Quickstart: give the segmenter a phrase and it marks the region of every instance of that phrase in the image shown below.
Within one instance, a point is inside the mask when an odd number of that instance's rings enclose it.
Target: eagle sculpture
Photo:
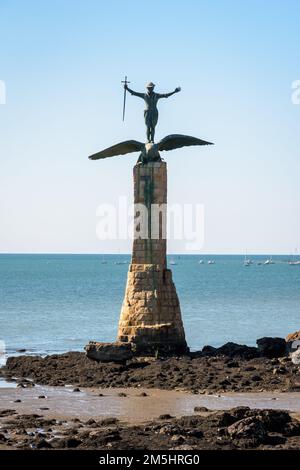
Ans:
[[[134,140],[130,140],[122,142],[89,156],[89,159],[96,160],[134,152],[140,152],[138,162],[145,164],[149,162],[161,161],[160,151],[168,151],[187,146],[204,145],[213,145],[212,143],[191,136],[176,134],[172,134],[165,137],[157,143],[152,143],[150,142],[144,143]]]

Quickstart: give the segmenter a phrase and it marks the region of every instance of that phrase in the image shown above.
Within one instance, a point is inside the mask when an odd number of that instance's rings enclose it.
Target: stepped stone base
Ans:
[[[160,265],[146,264],[131,264],[129,268],[126,290],[119,323],[118,338],[118,342],[128,343],[132,343],[134,351],[138,354],[150,355],[161,354],[183,354],[188,352],[181,316],[180,306],[174,283],[173,284],[171,270],[165,268]]]

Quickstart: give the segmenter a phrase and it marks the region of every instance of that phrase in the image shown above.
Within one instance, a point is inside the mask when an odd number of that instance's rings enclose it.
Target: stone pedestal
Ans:
[[[188,351],[182,321],[179,301],[173,281],[171,270],[167,269],[166,258],[166,214],[167,192],[167,170],[165,162],[150,162],[146,164],[136,164],[133,171],[134,183],[134,197],[136,222],[139,230],[134,236],[132,258],[128,273],[126,290],[120,317],[117,341],[123,343],[132,343],[133,349],[137,354],[148,354],[153,355],[161,353],[171,354],[176,353],[180,354]],[[161,212],[158,217],[158,204]]]

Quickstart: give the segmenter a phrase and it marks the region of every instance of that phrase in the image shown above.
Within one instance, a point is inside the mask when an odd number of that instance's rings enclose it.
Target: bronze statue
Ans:
[[[93,160],[102,159],[110,157],[140,151],[138,162],[144,164],[155,161],[161,161],[161,159],[159,151],[167,151],[186,146],[201,145],[212,145],[212,143],[191,136],[176,134],[168,135],[157,143],[154,142],[155,127],[157,123],[158,117],[157,103],[160,98],[166,98],[180,91],[180,86],[172,92],[165,94],[158,94],[153,91],[155,85],[151,81],[147,86],[147,93],[139,93],[130,89],[127,84],[127,77],[125,77],[124,85],[124,89],[128,91],[133,95],[137,96],[144,99],[147,106],[144,113],[147,130],[147,137],[148,141],[144,143],[134,140],[130,140],[119,143],[103,150],[90,156],[89,159]],[[123,118],[124,120],[125,102],[126,94],[124,97]]]
[[[129,88],[127,84],[126,77],[125,80],[124,89],[128,91],[132,95],[143,98],[146,104],[146,108],[144,111],[144,117],[147,130],[147,133],[146,133],[148,141],[154,143],[155,129],[158,119],[158,114],[157,103],[159,99],[163,98],[167,98],[181,91],[181,87],[178,87],[172,92],[164,94],[155,93],[154,90],[155,85],[151,82],[146,85],[147,93],[142,93],[136,92]]]

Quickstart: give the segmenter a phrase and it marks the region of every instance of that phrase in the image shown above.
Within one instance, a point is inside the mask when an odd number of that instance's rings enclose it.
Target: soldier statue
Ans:
[[[158,114],[157,103],[160,98],[167,98],[181,91],[181,87],[177,87],[173,92],[163,94],[155,93],[154,90],[155,85],[151,82],[147,84],[146,89],[147,89],[146,93],[142,93],[136,92],[129,88],[125,80],[124,89],[128,91],[132,95],[142,98],[146,104],[146,108],[144,111],[144,115],[147,131],[146,133],[148,142],[154,143],[155,129],[158,119]]]
[[[128,87],[127,77],[125,77],[124,84],[123,119],[125,115],[126,91],[133,95],[144,99],[146,106],[144,113],[145,122],[147,129],[147,142],[145,143],[135,140],[129,140],[118,143],[101,151],[94,154],[89,157],[92,160],[96,160],[111,157],[118,155],[125,155],[134,152],[140,152],[138,163],[145,165],[151,162],[161,161],[160,151],[168,151],[187,146],[202,145],[211,145],[211,142],[205,141],[198,138],[186,135],[176,134],[172,134],[168,135],[156,143],[154,141],[155,129],[158,119],[158,114],[157,103],[160,98],[166,98],[182,90],[179,86],[172,92],[164,94],[155,93],[154,90],[155,85],[151,82],[146,86],[147,90],[145,93],[136,92]]]

